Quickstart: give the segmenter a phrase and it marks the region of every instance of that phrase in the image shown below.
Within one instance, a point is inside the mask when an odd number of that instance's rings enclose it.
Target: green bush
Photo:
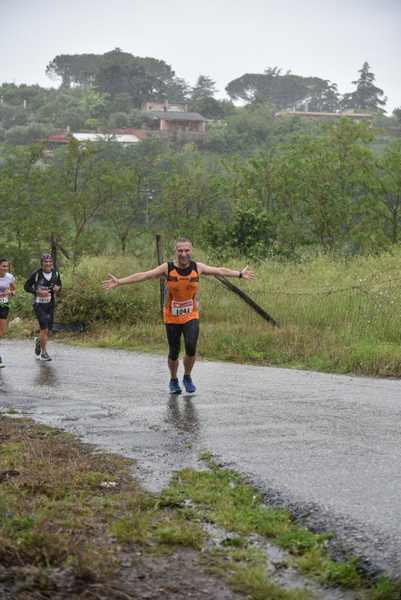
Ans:
[[[109,291],[101,289],[101,283],[110,271],[121,277],[145,268],[141,267],[132,257],[115,259],[108,257],[84,257],[74,269],[68,269],[62,273],[63,289],[57,309],[57,320],[67,323],[109,321],[117,323],[123,322],[129,325],[144,321],[158,320],[160,313],[158,309],[158,282],[149,282],[136,286],[128,286]],[[145,267],[150,268],[152,264]]]
[[[270,217],[267,213],[256,206],[238,207],[234,213],[232,221],[228,226],[215,220],[207,220],[202,227],[203,237],[209,246],[220,251],[222,248],[229,249],[234,256],[239,254],[246,256],[262,258],[271,255],[273,251],[275,239],[275,229]]]

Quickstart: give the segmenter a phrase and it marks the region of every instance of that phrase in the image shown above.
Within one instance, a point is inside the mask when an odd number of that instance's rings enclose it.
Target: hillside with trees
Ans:
[[[306,127],[300,122],[286,126],[274,122],[273,116],[279,110],[324,112],[365,111],[377,116],[383,115],[386,102],[383,91],[375,85],[375,76],[366,61],[360,70],[358,79],[351,83],[355,90],[341,94],[336,83],[314,76],[307,77],[283,71],[278,67],[268,68],[261,74],[246,73],[226,84],[227,100],[217,98],[216,84],[207,74],[200,74],[194,86],[184,80],[163,60],[151,57],[138,57],[117,48],[103,54],[58,55],[49,62],[45,70],[51,82],[60,84],[58,88],[45,88],[35,85],[4,83],[0,86],[0,143],[13,144],[28,144],[59,131],[99,131],[120,128],[147,128],[147,117],[142,108],[145,101],[166,101],[188,105],[187,110],[199,113],[209,120],[209,138],[199,142],[200,149],[225,154],[249,154],[262,145],[272,144],[285,138],[289,130]],[[400,119],[396,108],[393,117],[382,117],[380,128],[398,128]],[[241,107],[234,105],[240,100]]]
[[[230,100],[218,100],[214,80],[202,73],[193,87],[176,75],[171,66],[156,58],[140,58],[117,49],[102,55],[58,55],[47,65],[48,75],[59,80],[59,89],[3,83],[0,90],[0,199],[4,210],[0,249],[15,260],[19,270],[25,269],[31,255],[46,247],[73,264],[84,254],[134,252],[139,239],[161,232],[168,237],[189,231],[197,244],[226,255],[240,254],[262,260],[268,256],[297,257],[307,250],[346,254],[386,251],[398,245],[401,234],[401,141],[398,136],[399,109],[392,118],[382,115],[386,101],[367,62],[361,67],[354,91],[341,95],[333,82],[315,77],[304,77],[272,68],[258,75],[245,74],[226,85]],[[74,140],[50,151],[45,140],[50,132],[70,130],[106,131],[115,128],[146,127],[146,114],[141,110],[144,100],[162,101],[166,100],[187,103],[188,109],[208,117],[208,135],[163,137],[152,135],[129,147],[114,142],[82,143]],[[291,112],[293,108],[335,114],[347,106],[349,110],[370,112],[376,121],[361,124],[348,117],[325,121],[307,119]],[[277,111],[290,109],[287,118],[277,118]]]

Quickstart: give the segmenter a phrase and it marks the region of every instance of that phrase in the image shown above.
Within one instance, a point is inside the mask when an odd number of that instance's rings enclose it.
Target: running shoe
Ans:
[[[40,360],[43,361],[49,361],[53,360],[51,358],[46,351],[45,352],[41,352],[40,356]]]
[[[39,357],[41,353],[41,350],[40,341],[39,337],[35,337],[34,340],[34,349],[35,355]]]
[[[177,378],[171,378],[169,384],[169,390],[171,394],[175,394],[177,395],[181,393],[182,391]]]
[[[5,366],[5,364],[3,362],[1,356],[0,359],[0,368],[4,368]]]
[[[183,380],[183,384],[187,393],[192,393],[196,392],[196,387],[193,383],[192,379],[190,375],[184,375]]]

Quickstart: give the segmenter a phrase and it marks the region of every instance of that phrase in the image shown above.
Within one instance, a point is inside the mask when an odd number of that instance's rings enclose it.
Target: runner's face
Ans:
[[[192,257],[192,245],[188,242],[185,242],[176,244],[176,256],[178,264],[184,266],[188,265]]]
[[[9,267],[9,263],[6,261],[4,261],[0,263],[0,276],[4,276],[8,271]]]
[[[46,259],[42,261],[42,267],[43,271],[49,273],[53,268],[53,260],[49,259]]]

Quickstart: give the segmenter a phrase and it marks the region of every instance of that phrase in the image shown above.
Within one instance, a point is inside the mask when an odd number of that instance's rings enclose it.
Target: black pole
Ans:
[[[162,242],[161,235],[156,233],[156,244],[157,260],[159,266],[164,262]],[[163,319],[164,296],[165,281],[165,277],[160,277],[160,306],[161,316]]]
[[[279,325],[274,319],[271,315],[270,315],[242,290],[233,284],[224,277],[217,275],[214,277],[219,281],[226,287],[242,298],[246,303],[250,306],[264,319],[275,327],[279,327]]]

